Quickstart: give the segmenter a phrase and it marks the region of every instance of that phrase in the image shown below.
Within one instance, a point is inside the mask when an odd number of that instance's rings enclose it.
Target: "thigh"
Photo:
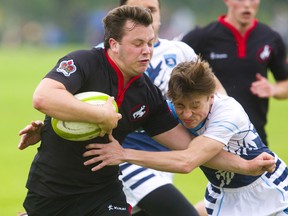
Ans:
[[[132,216],[149,216],[149,214],[141,210],[140,212],[134,213],[133,212]]]
[[[131,216],[132,208],[126,201],[126,198],[122,190],[122,193],[116,194],[108,200],[106,202],[102,203],[99,209],[91,214],[91,216]]]
[[[24,202],[24,206],[29,216],[73,216],[131,216],[131,211],[132,207],[128,204],[127,204],[125,195],[122,189],[122,184],[117,184],[113,185],[109,185],[109,188],[106,188],[100,191],[79,194],[59,197],[57,198],[50,198],[44,197],[30,191],[28,193]]]
[[[141,200],[138,204],[138,206],[150,216],[157,216],[161,215],[170,216],[198,216],[198,214],[196,210],[193,206],[176,187],[172,185],[174,184],[168,184],[158,188],[151,192]]]
[[[68,215],[64,213],[62,212],[66,210],[64,209],[69,209],[73,208],[71,201],[67,199],[51,198],[49,198],[42,196],[30,191],[29,190],[23,204],[23,205],[26,211],[29,216],[49,216],[54,215],[52,216]]]

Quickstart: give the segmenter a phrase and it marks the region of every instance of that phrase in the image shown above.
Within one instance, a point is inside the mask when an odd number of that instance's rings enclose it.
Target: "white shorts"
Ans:
[[[253,216],[284,216],[288,216],[288,192],[286,187],[286,191],[277,187],[273,184],[273,180],[266,178],[264,173],[259,179],[247,186],[239,188],[234,189],[220,188],[216,187],[209,183],[206,189],[205,204],[207,210],[209,215],[216,216],[229,216],[227,215],[240,216],[246,215]]]
[[[173,183],[173,173],[163,172],[147,168],[132,164],[126,163],[121,163],[120,167],[122,174],[118,177],[123,183],[123,190],[127,198],[127,202],[134,208],[138,203],[142,199],[148,194],[152,191],[159,187],[164,185]]]

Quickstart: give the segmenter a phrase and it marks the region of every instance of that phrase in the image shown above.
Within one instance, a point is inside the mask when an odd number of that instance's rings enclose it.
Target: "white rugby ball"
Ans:
[[[97,124],[90,123],[84,122],[74,122],[62,121],[51,117],[51,121],[52,127],[56,134],[61,137],[67,140],[76,141],[84,141],[92,139],[98,136],[100,131],[100,129]],[[90,91],[92,92],[85,92],[74,95],[76,98],[84,102],[96,105],[103,104],[108,100],[109,95],[99,92],[94,92]],[[113,103],[116,112],[118,112],[118,107],[115,101]]]

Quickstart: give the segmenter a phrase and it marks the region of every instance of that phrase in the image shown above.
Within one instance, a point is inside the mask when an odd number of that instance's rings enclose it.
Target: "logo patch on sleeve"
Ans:
[[[272,47],[268,45],[264,45],[266,46],[260,48],[257,53],[258,61],[264,63],[264,62],[268,62],[268,61],[270,58],[272,51]]]
[[[62,73],[66,76],[69,76],[77,70],[77,69],[72,59],[71,60],[63,61],[59,64],[59,67],[55,70],[58,72]]]

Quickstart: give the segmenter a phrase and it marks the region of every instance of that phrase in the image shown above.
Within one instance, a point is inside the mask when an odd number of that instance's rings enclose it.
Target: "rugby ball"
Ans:
[[[51,117],[51,121],[52,127],[56,134],[61,137],[67,140],[74,141],[84,141],[92,139],[98,136],[100,131],[100,129],[97,124],[90,123],[84,122],[74,122],[62,121]],[[74,95],[76,98],[84,102],[96,105],[103,104],[108,100],[109,95],[99,92],[94,92],[90,91],[92,92],[85,92]],[[118,107],[115,101],[113,103],[116,112],[118,112]]]

